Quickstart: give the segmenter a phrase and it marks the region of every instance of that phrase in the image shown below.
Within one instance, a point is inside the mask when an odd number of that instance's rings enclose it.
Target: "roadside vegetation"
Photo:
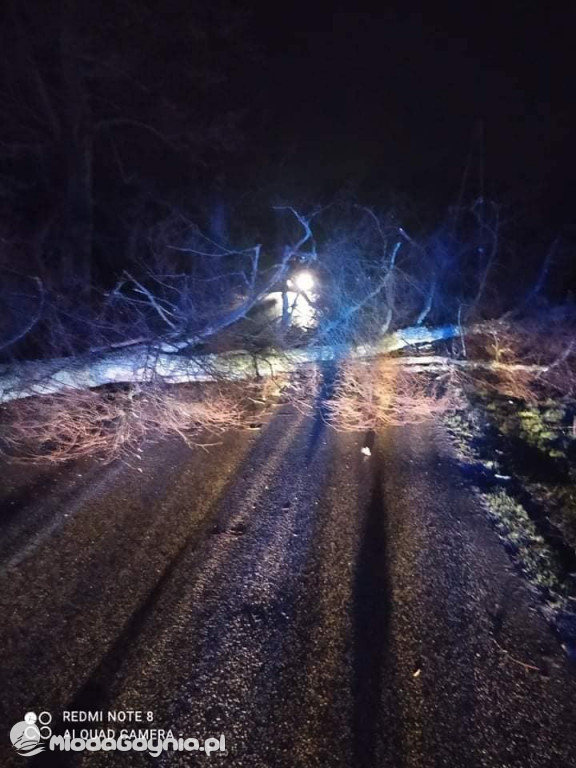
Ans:
[[[542,368],[521,372],[516,378],[508,371],[501,377],[490,371],[468,377],[464,383],[468,407],[445,413],[443,419],[453,437],[464,473],[483,499],[486,511],[511,558],[527,578],[540,597],[546,614],[560,637],[568,655],[576,660],[576,402],[574,387],[576,369],[571,345],[567,344],[561,351],[555,337],[546,340],[543,336],[553,325],[529,322],[531,336],[522,333],[515,337],[528,357],[537,358]],[[509,360],[514,353],[514,338],[510,335],[504,353]],[[564,308],[566,320],[565,332],[573,335],[573,316],[568,320],[568,308]],[[494,345],[485,347],[494,354]]]

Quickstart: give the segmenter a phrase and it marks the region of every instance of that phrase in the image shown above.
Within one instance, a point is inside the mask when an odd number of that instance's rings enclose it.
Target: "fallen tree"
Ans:
[[[347,348],[328,346],[254,352],[233,351],[217,354],[187,355],[178,350],[171,352],[169,344],[156,347],[138,345],[128,349],[112,350],[100,355],[88,355],[84,358],[65,358],[43,361],[35,361],[0,367],[0,403],[36,395],[47,395],[65,391],[88,389],[114,384],[134,384],[152,382],[159,379],[166,383],[216,382],[248,380],[254,378],[273,378],[281,374],[293,372],[306,365],[342,359],[368,359],[460,335],[457,326],[444,326],[436,328],[417,326],[385,335],[378,342]],[[419,365],[426,365],[425,358],[415,358]],[[436,358],[438,364],[448,363],[448,359]]]
[[[273,257],[260,245],[237,249],[213,242],[180,216],[155,229],[148,261],[123,272],[111,291],[84,292],[78,305],[74,296],[63,297],[29,279],[26,317],[19,318],[16,299],[9,303],[10,332],[3,347],[33,338],[44,353],[38,360],[11,360],[0,367],[0,399],[10,425],[3,438],[13,449],[32,458],[47,455],[63,460],[96,452],[111,459],[151,437],[175,433],[187,439],[203,430],[219,433],[227,425],[240,425],[252,417],[250,402],[265,402],[266,381],[283,390],[291,402],[305,409],[318,400],[324,370],[338,370],[334,392],[322,408],[323,416],[337,428],[365,428],[368,424],[407,423],[456,406],[464,379],[480,374],[492,377],[501,391],[520,399],[534,398],[543,386],[564,394],[575,390],[574,311],[547,314],[544,323],[519,321],[509,314],[507,321],[484,321],[499,233],[483,225],[480,232],[492,240],[474,244],[475,259],[464,259],[465,267],[455,275],[450,248],[437,238],[432,245],[414,240],[392,217],[380,217],[370,210],[352,205],[353,217],[343,227],[340,214],[325,221],[323,210],[304,217],[292,208],[283,209],[296,229]],[[280,309],[276,316],[263,309],[272,295]]]
[[[3,341],[0,334],[0,351],[31,339],[42,348],[42,360],[32,361],[13,360],[0,368],[0,402],[72,389],[93,388],[110,384],[136,384],[160,379],[170,383],[221,380],[240,380],[255,376],[271,376],[307,364],[349,356],[356,358],[371,357],[462,335],[462,298],[447,310],[441,287],[449,279],[450,267],[442,250],[435,247],[429,251],[405,232],[392,215],[380,216],[370,209],[354,205],[317,210],[305,216],[291,207],[276,209],[284,224],[293,227],[285,236],[288,243],[271,255],[260,244],[236,249],[203,236],[196,225],[177,214],[155,226],[150,234],[147,260],[124,272],[110,291],[84,291],[75,305],[76,295],[63,296],[29,279],[29,295],[26,316],[18,316],[18,302],[11,301],[10,336]],[[270,317],[262,327],[256,327],[253,316],[274,290],[282,297],[281,317]],[[289,275],[306,268],[320,287],[312,293],[300,289],[288,294]],[[303,304],[308,306],[309,328],[293,321]],[[484,285],[493,259],[491,255],[477,278]],[[475,284],[470,284],[470,296],[479,295]],[[205,348],[218,347],[226,337],[222,352]]]
[[[232,352],[190,358],[159,351],[151,362],[148,350],[132,350],[128,356],[120,351],[70,368],[69,359],[54,367],[22,373],[23,379],[13,384],[15,397],[5,391],[4,428],[0,433],[5,452],[22,459],[60,461],[94,455],[108,462],[118,457],[138,458],[143,443],[175,434],[191,446],[211,443],[228,428],[253,426],[279,402],[288,403],[305,413],[320,412],[324,421],[338,430],[373,430],[385,425],[415,423],[465,406],[464,391],[479,384],[520,401],[536,401],[543,392],[565,394],[574,384],[574,360],[563,354],[546,362],[515,362],[508,352],[507,356],[466,359],[416,350],[421,345],[443,342],[462,330],[454,326],[431,329],[417,327],[386,335],[378,343],[337,350],[332,347],[313,347],[256,354]],[[478,326],[468,339],[483,335],[486,344],[487,329]],[[27,381],[27,398],[20,386]],[[326,389],[327,376],[333,383]]]

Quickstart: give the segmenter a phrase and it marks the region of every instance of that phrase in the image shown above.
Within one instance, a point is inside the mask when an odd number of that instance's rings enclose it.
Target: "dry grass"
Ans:
[[[505,397],[525,402],[531,404],[537,403],[543,397],[543,383],[539,380],[538,375],[528,371],[499,369],[498,371],[481,374],[476,373],[475,378],[479,378],[488,388]]]
[[[562,307],[513,323],[500,321],[487,324],[473,338],[472,352],[476,358],[496,362],[502,367],[486,376],[485,381],[502,395],[531,403],[550,397],[572,398],[576,397],[576,318],[571,308]],[[518,364],[541,366],[540,371],[506,369],[507,365]]]

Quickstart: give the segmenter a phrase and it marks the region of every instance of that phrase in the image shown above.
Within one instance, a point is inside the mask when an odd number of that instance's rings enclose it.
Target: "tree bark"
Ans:
[[[79,358],[64,358],[42,361],[35,361],[0,367],[0,403],[35,395],[51,394],[70,389],[89,389],[109,384],[138,383],[158,378],[169,383],[178,383],[225,380],[235,381],[257,377],[270,377],[295,370],[314,363],[344,358],[367,359],[415,346],[453,337],[459,333],[459,327],[450,325],[434,328],[417,327],[407,328],[385,336],[376,343],[350,348],[341,348],[328,346],[281,350],[270,350],[255,354],[244,351],[235,351],[218,354],[188,355],[167,345],[137,345],[128,349],[117,349]]]
[[[89,389],[112,384],[135,384],[159,379],[169,384],[199,382],[240,381],[259,377],[272,378],[278,375],[297,371],[318,363],[337,360],[367,360],[459,335],[462,330],[456,325],[431,328],[415,326],[384,336],[376,343],[348,348],[314,347],[286,350],[271,350],[255,354],[239,351],[191,356],[170,352],[167,346],[140,345],[125,349],[112,350],[99,355],[75,359],[67,358],[23,363],[19,365],[0,366],[0,404],[27,397],[52,394],[69,390]],[[542,373],[554,366],[506,363],[457,359],[436,355],[389,357],[392,364],[410,368],[413,372],[443,372],[451,369],[484,370],[515,372]]]

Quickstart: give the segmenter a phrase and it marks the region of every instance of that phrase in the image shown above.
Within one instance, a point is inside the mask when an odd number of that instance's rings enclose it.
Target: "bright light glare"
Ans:
[[[312,274],[308,272],[301,272],[296,275],[294,279],[294,283],[298,291],[309,292],[313,289],[315,282],[314,278]]]
[[[274,303],[267,310],[270,317],[277,318],[282,317],[284,297],[287,303],[292,325],[299,328],[309,329],[316,327],[316,310],[313,304],[307,298],[308,294],[291,290],[284,293],[280,292],[273,292],[267,295],[267,299]]]

